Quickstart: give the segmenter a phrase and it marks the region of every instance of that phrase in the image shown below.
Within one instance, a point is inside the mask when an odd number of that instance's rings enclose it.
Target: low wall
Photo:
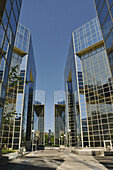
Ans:
[[[37,150],[45,150],[45,146],[39,146],[38,145]]]
[[[82,148],[84,149],[72,149],[71,152],[76,154],[79,155],[83,155],[92,156],[103,155],[104,153],[104,149],[88,149]]]
[[[104,156],[113,156],[113,151],[105,151],[104,154]]]

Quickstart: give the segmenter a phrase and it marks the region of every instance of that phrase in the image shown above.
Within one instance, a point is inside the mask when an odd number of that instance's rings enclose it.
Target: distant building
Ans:
[[[3,110],[5,97],[7,85],[8,78],[10,65],[11,64],[11,60],[13,48],[15,37],[16,32],[19,18],[21,8],[22,0],[13,1],[7,0],[0,0],[0,127],[1,129],[1,125]]]
[[[34,107],[34,123],[35,137],[37,134],[38,145],[40,145],[44,146],[45,144],[45,91],[36,90],[35,92]]]
[[[65,120],[66,122],[65,115],[66,110],[65,99],[65,92],[63,91],[55,91],[54,94],[54,145],[59,145],[59,141],[62,134],[63,136],[66,132],[66,124]]]
[[[70,146],[84,147],[88,146],[93,147],[103,147],[105,141],[110,140],[108,141],[113,141],[113,109],[112,105],[113,99],[112,94],[113,96],[113,89],[112,84],[111,71],[109,65],[108,59],[104,45],[104,43],[99,25],[98,18],[94,18],[94,19],[72,32],[72,38],[67,60],[64,77],[65,77],[65,84],[66,98],[68,123],[68,127],[70,130]]]
[[[5,121],[3,125],[2,132],[1,143],[3,147],[5,143],[6,144],[8,148],[9,147],[16,149],[20,148],[20,146],[26,146],[30,148],[32,135],[31,137],[31,132],[33,124],[33,96],[35,88],[36,74],[36,73],[33,50],[32,44],[31,35],[30,31],[25,27],[19,23],[18,27],[12,56],[10,74],[11,74],[12,69],[16,68],[15,74],[14,77],[16,74],[20,76],[22,81],[15,84],[11,85],[12,84],[8,78],[8,83],[6,97],[4,108],[4,117],[6,113],[10,113],[11,119],[10,117],[10,122]],[[12,115],[12,111],[16,113]]]

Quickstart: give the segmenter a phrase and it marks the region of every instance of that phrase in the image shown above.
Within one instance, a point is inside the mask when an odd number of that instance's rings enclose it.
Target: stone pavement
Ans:
[[[12,152],[14,153],[3,154],[4,157],[8,157],[9,161],[10,160],[16,159],[25,155],[31,152],[23,152],[22,154],[18,154],[18,152]]]
[[[3,154],[0,158],[0,165],[3,165],[8,164],[9,161],[14,160],[18,158],[20,158],[24,156],[30,152],[23,152],[23,154],[19,154],[16,152],[13,153]]]
[[[98,156],[94,158],[96,159],[96,160],[103,165],[108,169],[113,170],[113,157],[109,156],[104,156],[106,157],[100,156]]]
[[[21,155],[16,152],[13,153],[3,154],[3,156],[8,157],[9,160],[12,160],[17,158],[21,156]]]
[[[61,164],[61,166],[56,169],[59,170],[70,170],[68,169],[77,170],[81,170],[79,169],[84,170],[93,170],[91,169],[96,170],[106,170],[106,168],[101,164],[92,156],[77,155],[73,153],[65,152],[67,151],[61,151],[63,152],[68,156],[64,159],[66,160]]]
[[[103,156],[95,156],[97,157],[92,156],[78,155],[74,153],[71,153],[71,151],[69,148],[65,149],[64,148],[60,149],[49,148],[45,150],[36,151],[28,153],[22,157],[19,158],[14,160],[14,159],[9,161],[7,165],[1,166],[0,165],[0,170],[26,170],[24,169],[31,170],[72,170],[105,170],[108,168],[112,169],[113,165],[113,157],[107,158]]]
[[[72,154],[68,148],[67,150],[61,149],[56,149],[52,150],[48,149],[50,150],[46,150],[31,152],[21,158],[16,159],[9,162],[8,165],[1,167],[0,170],[25,170],[23,169],[32,170],[53,170],[93,170],[91,169],[98,170],[106,170],[106,168],[101,164],[100,164],[98,160],[97,160],[92,156],[85,156],[77,155],[73,153]]]

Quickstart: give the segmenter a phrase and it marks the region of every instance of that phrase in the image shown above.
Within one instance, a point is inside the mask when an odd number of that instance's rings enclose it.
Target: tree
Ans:
[[[54,145],[54,133],[52,131],[51,136],[51,144]]]
[[[49,140],[49,134],[47,133],[45,133],[45,144],[47,147]]]

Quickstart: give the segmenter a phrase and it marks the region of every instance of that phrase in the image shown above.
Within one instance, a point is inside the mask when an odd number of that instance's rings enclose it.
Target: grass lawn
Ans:
[[[4,154],[16,152],[16,150],[2,150],[2,154]]]

